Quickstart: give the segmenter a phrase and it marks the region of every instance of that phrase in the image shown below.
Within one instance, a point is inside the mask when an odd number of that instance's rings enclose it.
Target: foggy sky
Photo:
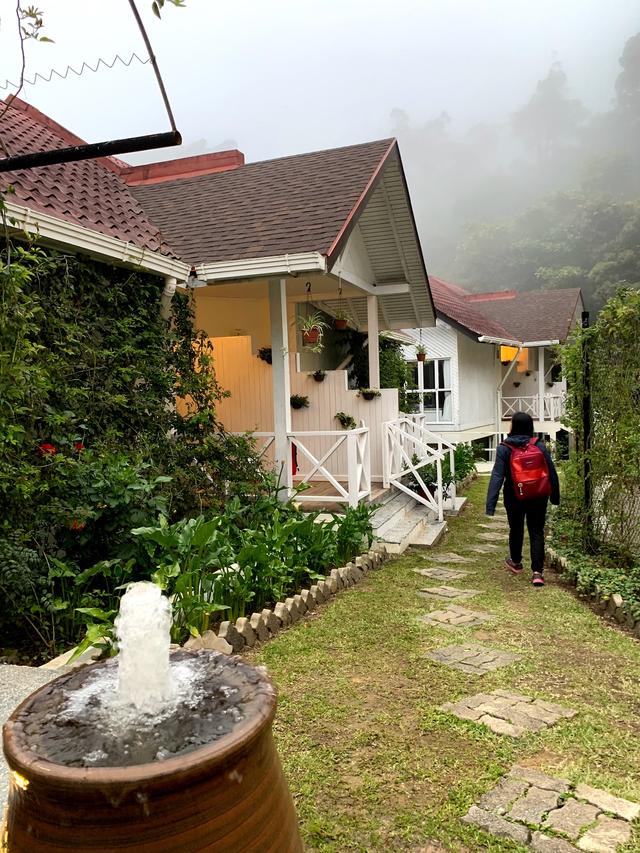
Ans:
[[[167,86],[176,118],[187,146],[204,139],[212,149],[234,140],[250,161],[388,136],[392,129],[391,110],[401,108],[418,124],[445,110],[457,126],[499,118],[523,103],[554,60],[562,61],[574,94],[593,110],[606,109],[611,98],[619,54],[626,38],[640,28],[638,0],[397,0],[392,4],[384,0],[272,0],[238,0],[234,3],[186,0],[186,9],[166,8],[161,23],[150,13],[150,0],[138,0]],[[161,131],[168,127],[150,67],[137,66],[25,87],[23,97],[89,141]],[[120,54],[145,53],[126,0],[42,0],[47,34],[56,44],[27,44],[28,74]],[[0,0],[0,82],[18,77],[18,65],[13,0]]]
[[[547,182],[519,157],[510,128],[511,115],[525,104],[554,62],[560,62],[568,80],[568,96],[579,99],[592,114],[610,109],[624,41],[640,30],[639,0],[397,0],[393,4],[383,0],[238,0],[234,3],[186,0],[186,9],[166,5],[160,22],[151,13],[151,0],[138,0],[184,141],[183,147],[122,157],[130,162],[146,162],[238,146],[248,162],[398,135],[425,255],[431,272],[448,273],[466,222],[515,214],[538,193],[573,182],[570,154],[566,171]],[[137,65],[25,86],[21,96],[86,140],[91,142],[168,130],[168,122],[150,65]],[[27,43],[27,77],[72,65],[146,52],[126,0],[40,0],[45,12],[45,32],[56,44]],[[13,0],[0,0],[0,84],[19,75],[19,58]]]

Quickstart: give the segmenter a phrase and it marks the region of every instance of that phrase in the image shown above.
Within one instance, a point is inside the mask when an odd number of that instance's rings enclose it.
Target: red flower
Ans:
[[[86,526],[86,522],[75,518],[71,520],[70,529],[76,531],[82,531]]]
[[[57,448],[53,444],[49,443],[41,443],[38,448],[38,453],[43,456],[48,455],[55,455],[57,452]]]
[[[85,448],[83,442],[81,441],[75,441],[73,445],[74,450],[78,452],[78,453],[83,452]]]

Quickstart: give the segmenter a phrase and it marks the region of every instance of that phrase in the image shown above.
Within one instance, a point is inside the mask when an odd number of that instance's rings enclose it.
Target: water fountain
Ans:
[[[276,695],[264,671],[214,651],[170,651],[170,605],[159,589],[151,583],[134,584],[124,595],[116,625],[120,650],[117,657],[67,673],[34,692],[15,710],[3,729],[4,751],[11,772],[5,843],[8,853],[52,853],[56,851],[152,851],[156,853],[211,851],[218,853],[297,853],[302,850],[293,803],[284,779],[271,731],[276,705]]]

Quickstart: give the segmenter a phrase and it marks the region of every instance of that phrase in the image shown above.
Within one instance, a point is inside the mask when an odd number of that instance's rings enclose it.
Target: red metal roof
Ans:
[[[15,203],[169,256],[173,254],[157,226],[153,224],[122,178],[121,173],[128,165],[114,158],[99,158],[11,172],[0,173],[0,189],[12,185],[15,191],[11,198]],[[85,144],[82,140],[36,109],[17,98],[12,98],[10,107],[4,112],[4,102],[0,108],[0,134],[12,155]]]
[[[428,276],[438,316],[450,321],[475,335],[493,337],[522,342],[553,340],[564,341],[568,337],[581,295],[580,289],[568,289],[549,291],[529,291],[520,293],[514,290],[483,293],[470,293],[457,285],[446,282],[433,276]]]

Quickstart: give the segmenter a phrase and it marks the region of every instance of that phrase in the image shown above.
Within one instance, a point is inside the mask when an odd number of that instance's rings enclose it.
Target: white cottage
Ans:
[[[565,341],[576,324],[580,323],[583,306],[580,289],[526,292],[511,291],[472,293],[430,275],[430,285],[437,313],[436,327],[409,331],[415,342],[404,349],[407,360],[412,364],[415,389],[408,393],[415,413],[422,423],[456,443],[485,439],[493,449],[508,427],[509,418],[517,411],[527,412],[533,417],[536,431],[555,439],[561,430],[566,384],[554,354],[554,346]],[[420,345],[426,350],[426,361],[418,361]]]

